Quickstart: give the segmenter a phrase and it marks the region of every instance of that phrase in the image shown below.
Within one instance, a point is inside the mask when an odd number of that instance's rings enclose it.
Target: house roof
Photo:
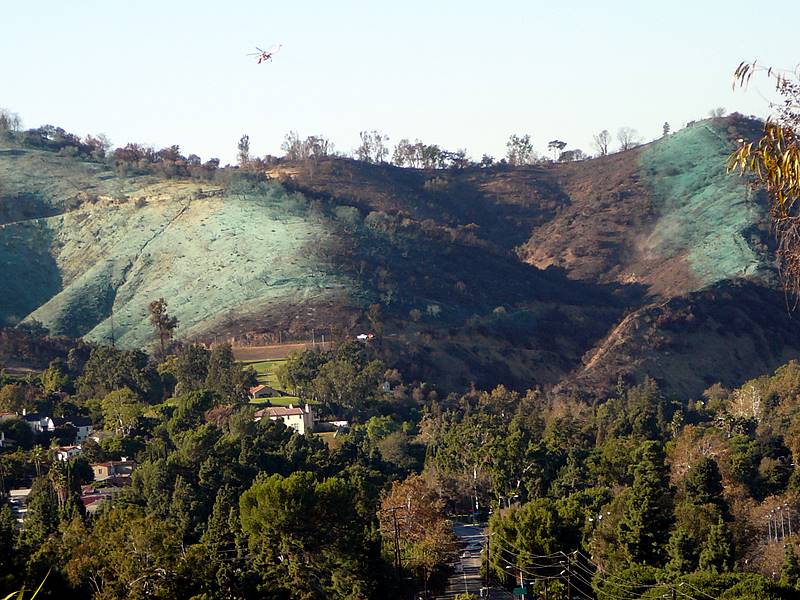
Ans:
[[[304,413],[303,409],[298,407],[268,407],[256,411],[255,416],[258,417],[274,417],[297,416],[302,416]]]
[[[281,395],[285,395],[285,392],[267,385],[260,384],[260,385],[250,388],[249,391],[251,395],[255,395],[263,391],[265,391]]]

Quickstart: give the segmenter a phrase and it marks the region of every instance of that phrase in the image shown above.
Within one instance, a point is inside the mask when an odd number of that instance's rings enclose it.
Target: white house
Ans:
[[[302,434],[313,431],[313,413],[310,406],[306,403],[305,408],[295,407],[291,404],[287,407],[269,407],[258,410],[254,414],[254,420],[259,421],[264,418],[274,421],[280,420],[288,427],[290,427]]]
[[[28,413],[26,409],[23,409],[22,418],[31,429],[35,433],[42,433],[46,425],[44,417],[38,413]]]
[[[45,417],[42,421],[42,429],[49,432],[53,432],[58,426],[70,425],[76,428],[76,434],[75,443],[80,444],[84,442],[93,431],[91,421],[88,417],[76,416],[70,417]]]
[[[61,446],[56,449],[55,454],[56,459],[62,462],[66,462],[75,457],[81,454],[82,451],[81,446],[73,445],[71,446]]]

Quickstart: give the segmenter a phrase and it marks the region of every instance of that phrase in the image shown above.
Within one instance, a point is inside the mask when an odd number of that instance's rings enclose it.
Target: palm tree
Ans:
[[[44,461],[47,457],[47,453],[42,446],[37,445],[32,448],[29,453],[29,459],[35,464],[37,477],[41,477],[41,466]]]

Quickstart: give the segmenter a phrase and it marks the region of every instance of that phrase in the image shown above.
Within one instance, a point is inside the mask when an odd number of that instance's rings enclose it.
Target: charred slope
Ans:
[[[654,378],[670,393],[681,398],[699,397],[704,390],[717,381],[731,388],[749,379],[771,371],[790,360],[800,357],[800,319],[790,311],[783,293],[755,281],[732,280],[633,311],[624,318],[595,349],[585,355],[583,367],[563,382],[566,387],[574,386],[578,389],[610,390],[620,376],[632,381],[641,381],[648,376]]]

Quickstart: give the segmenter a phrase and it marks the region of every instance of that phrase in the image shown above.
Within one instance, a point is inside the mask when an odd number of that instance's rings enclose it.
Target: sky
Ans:
[[[743,59],[791,69],[800,61],[796,43],[796,25],[800,20],[800,2],[782,2],[780,18],[765,18],[767,10],[755,2],[705,0],[660,2],[575,0],[570,2],[437,0],[372,1],[128,0],[26,0],[3,5],[0,44],[0,106],[20,114],[26,127],[54,124],[79,135],[105,133],[116,147],[135,141],[159,148],[178,143],[183,153],[234,163],[239,137],[249,134],[252,155],[278,154],[286,132],[328,137],[342,153],[355,149],[360,131],[377,129],[390,137],[390,147],[402,138],[417,139],[452,150],[464,148],[477,160],[485,153],[501,158],[510,133],[530,134],[536,150],[544,155],[549,140],[558,139],[592,153],[592,133],[628,126],[637,129],[645,141],[660,136],[665,120],[675,131],[717,107],[766,117],[772,86],[754,81],[746,91],[731,89],[732,72]],[[283,46],[272,62],[259,65],[246,53],[281,42]]]

